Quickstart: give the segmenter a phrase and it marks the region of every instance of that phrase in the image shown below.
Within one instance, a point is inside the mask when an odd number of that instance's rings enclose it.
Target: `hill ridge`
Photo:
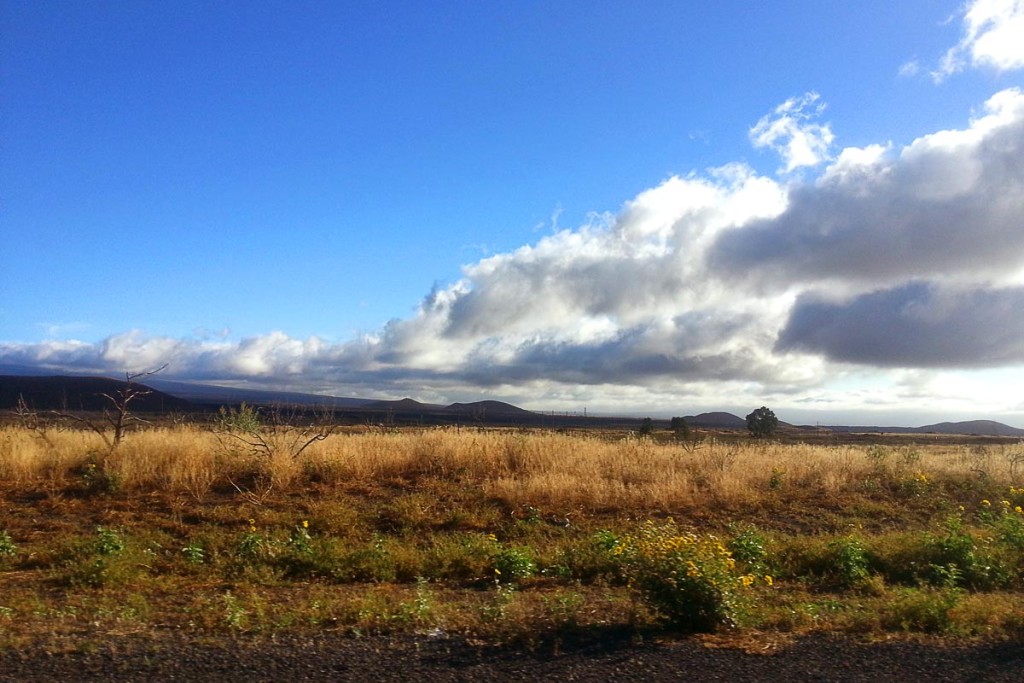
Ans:
[[[423,403],[410,397],[394,400],[383,400],[244,388],[185,382],[151,377],[144,383],[135,383],[154,393],[138,399],[134,406],[139,412],[206,410],[219,405],[246,403],[254,405],[289,405],[306,408],[346,410],[356,416],[386,410],[398,415],[423,417],[434,416],[443,422],[464,419],[511,424],[520,423],[557,426],[561,422],[554,416],[528,410],[507,402],[491,399],[469,402],[455,402],[448,405]],[[112,406],[101,394],[121,391],[125,381],[107,377],[51,374],[43,375],[0,374],[0,409],[16,409],[19,396],[24,395],[30,406],[37,410],[105,410]],[[849,425],[808,426],[779,423],[783,429],[822,430],[842,433],[953,434],[1024,438],[1024,430],[990,419],[942,422],[916,427],[896,427]],[[684,418],[691,427],[710,429],[746,430],[746,419],[725,411],[709,411]],[[582,418],[585,424],[626,424],[640,419],[624,417]],[[566,417],[565,423],[581,419]]]

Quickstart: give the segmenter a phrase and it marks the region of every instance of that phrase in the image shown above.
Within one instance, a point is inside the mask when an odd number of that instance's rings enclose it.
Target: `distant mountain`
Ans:
[[[988,420],[975,420],[973,421],[946,422],[918,427],[845,426],[839,425],[826,426],[819,429],[845,433],[859,433],[924,434],[928,433],[970,435],[1024,437],[1024,429],[1015,428],[999,422]],[[710,412],[684,418],[689,426],[710,429],[731,429],[742,430],[746,429],[746,420],[728,412]],[[780,421],[779,426],[784,429],[817,430],[817,427],[791,425]]]
[[[0,409],[15,409],[20,397],[24,399],[29,408],[36,410],[99,411],[110,409],[114,406],[104,395],[116,396],[127,386],[125,381],[102,377],[32,376],[20,376],[2,375],[0,379]],[[187,401],[155,389],[148,383],[134,383],[138,389],[151,391],[134,399],[130,405],[133,412],[169,412],[190,410],[194,407]]]
[[[429,404],[420,402],[410,398],[404,398],[399,400],[376,400],[368,403],[363,406],[368,409],[379,410],[388,410],[401,413],[418,413],[443,411],[445,406],[438,404]]]
[[[1024,437],[1024,429],[1015,428],[999,422],[988,420],[975,420],[971,421],[946,422],[918,427],[862,426],[846,426],[836,425],[823,428],[835,432],[852,433],[943,434]]]
[[[995,436],[1024,436],[1024,429],[1015,428],[999,422],[988,420],[973,420],[958,422],[946,422],[920,427],[917,431],[932,433],[955,434],[972,434]]]
[[[0,376],[54,376],[54,370],[43,369],[35,366],[30,366],[14,364],[6,364],[0,363]]]
[[[485,400],[471,403],[454,403],[446,407],[444,411],[459,414],[470,415],[499,416],[503,417],[516,416],[537,416],[534,412],[503,402],[494,400]]]
[[[423,403],[407,397],[399,400],[383,400],[217,386],[147,377],[144,384],[154,392],[133,402],[133,409],[140,412],[204,412],[222,405],[245,403],[267,406],[290,406],[298,409],[329,408],[340,418],[356,421],[378,420],[383,413],[399,422],[433,422],[439,424],[489,423],[499,425],[532,425],[552,427],[576,426],[582,424],[633,428],[634,418],[564,416],[530,411],[502,401],[490,400],[446,405]],[[121,391],[125,384],[122,380],[93,376],[56,376],[22,372],[18,366],[0,366],[0,410],[14,409],[20,395],[36,410],[102,410],[110,408],[110,402],[101,395]],[[791,433],[795,430],[826,430],[843,433],[873,433],[954,434],[1024,438],[1024,430],[991,420],[955,421],[915,427],[841,426],[795,426],[780,421],[779,427]],[[746,420],[729,412],[707,412],[685,418],[690,427],[707,429],[746,430]]]
[[[339,408],[348,408],[365,407],[374,403],[373,399],[350,398],[295,392],[260,390],[183,382],[153,378],[148,378],[149,384],[167,393],[197,404],[216,405],[246,403],[254,405],[276,405]]]
[[[746,420],[730,413],[724,412],[707,412],[694,416],[688,416],[684,418],[690,427],[695,427],[717,429],[746,429],[747,425]]]

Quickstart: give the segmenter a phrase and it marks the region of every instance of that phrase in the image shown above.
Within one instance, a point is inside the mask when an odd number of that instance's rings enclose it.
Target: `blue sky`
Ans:
[[[1024,378],[1024,345],[1018,305],[1024,302],[1024,185],[1016,146],[1021,140],[1024,4],[1018,0],[752,3],[310,2],[6,2],[0,6],[3,95],[0,105],[0,364],[38,371],[119,373],[169,362],[168,378],[433,401],[502,398],[532,408],[668,414],[773,405],[783,419],[887,419],[892,424],[988,415],[1024,425],[1024,400],[1009,390]]]

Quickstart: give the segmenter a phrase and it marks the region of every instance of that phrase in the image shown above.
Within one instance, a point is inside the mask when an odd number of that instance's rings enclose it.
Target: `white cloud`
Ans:
[[[1018,272],[1024,262],[1024,232],[1020,223],[1024,208],[1024,95],[1018,89],[1008,89],[987,100],[984,116],[973,119],[966,129],[941,131],[919,138],[896,153],[887,153],[885,146],[844,151],[816,182],[793,187],[786,210],[778,216],[722,235],[710,255],[713,269],[723,278],[751,282],[780,291],[795,286],[881,289],[929,278],[961,278],[981,283],[1002,280]]]
[[[963,20],[964,33],[959,43],[948,51],[941,61],[939,68],[931,75],[938,81],[962,70],[967,66],[992,68],[998,71],[1008,71],[1024,67],[1024,0],[973,0],[966,5]]]
[[[784,162],[783,170],[788,173],[798,168],[817,165],[829,158],[829,150],[835,138],[828,124],[820,124],[812,122],[825,110],[818,93],[810,92],[798,98],[790,98],[759,120],[749,131],[750,139],[756,148],[768,147],[780,155]]]
[[[1012,88],[994,95],[964,128],[927,134],[902,147],[889,143],[844,149],[812,180],[779,182],[740,163],[669,179],[629,200],[616,215],[600,214],[575,229],[561,229],[515,251],[497,254],[465,266],[460,282],[430,291],[413,317],[389,322],[379,333],[343,343],[295,339],[279,332],[237,341],[221,338],[174,339],[129,332],[92,345],[74,341],[0,345],[0,364],[115,374],[170,364],[164,376],[212,381],[249,381],[290,388],[314,387],[343,395],[412,395],[433,400],[464,400],[494,395],[534,408],[587,404],[592,411],[679,405],[726,408],[766,402],[841,407],[861,399],[845,384],[852,368],[883,368],[872,401],[890,391],[903,368],[933,369],[936,383],[951,369],[1024,367],[1024,329],[1014,321],[1024,304],[1024,94]],[[790,143],[811,125],[801,112],[822,109],[816,95],[785,103],[760,131],[794,163],[804,156]],[[819,140],[813,159],[824,159],[825,127],[805,140]],[[789,117],[783,133],[769,133],[776,122]]]

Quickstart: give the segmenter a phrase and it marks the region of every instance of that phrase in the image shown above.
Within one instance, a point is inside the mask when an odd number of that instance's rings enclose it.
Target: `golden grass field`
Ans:
[[[984,479],[989,483],[1007,486],[1024,478],[1024,463],[1016,459],[1024,448],[1015,444],[981,445],[887,446],[785,444],[753,440],[740,443],[708,439],[697,443],[580,433],[572,435],[540,431],[434,429],[386,432],[366,428],[332,435],[293,458],[289,448],[294,434],[269,435],[268,440],[277,449],[268,455],[250,453],[243,442],[206,427],[184,426],[139,430],[110,455],[99,435],[80,430],[52,430],[44,437],[14,425],[0,429],[0,478],[14,486],[65,486],[86,465],[100,460],[126,491],[158,491],[188,494],[200,500],[219,482],[259,470],[283,493],[316,483],[320,488],[366,486],[397,480],[412,482],[426,478],[471,481],[488,495],[513,506],[533,505],[565,511],[679,510],[692,507],[757,505],[774,499],[780,486],[797,495],[830,497],[862,492],[865,480],[890,482],[922,475],[932,481]]]
[[[1024,445],[1007,443],[802,444],[750,439],[675,441],[668,432],[647,438],[621,433],[564,433],[516,430],[331,428],[302,450],[313,431],[287,425],[244,430],[191,424],[136,429],[112,450],[97,433],[57,425],[0,427],[0,642],[15,643],[124,629],[251,633],[333,628],[346,633],[439,629],[485,637],[521,637],[582,627],[676,628],[659,574],[674,575],[676,565],[702,580],[728,582],[728,633],[893,632],[988,638],[1021,637],[1024,623]],[[671,517],[676,525],[656,543],[640,542],[646,519],[662,525]],[[715,559],[700,554],[705,546],[719,548]]]

